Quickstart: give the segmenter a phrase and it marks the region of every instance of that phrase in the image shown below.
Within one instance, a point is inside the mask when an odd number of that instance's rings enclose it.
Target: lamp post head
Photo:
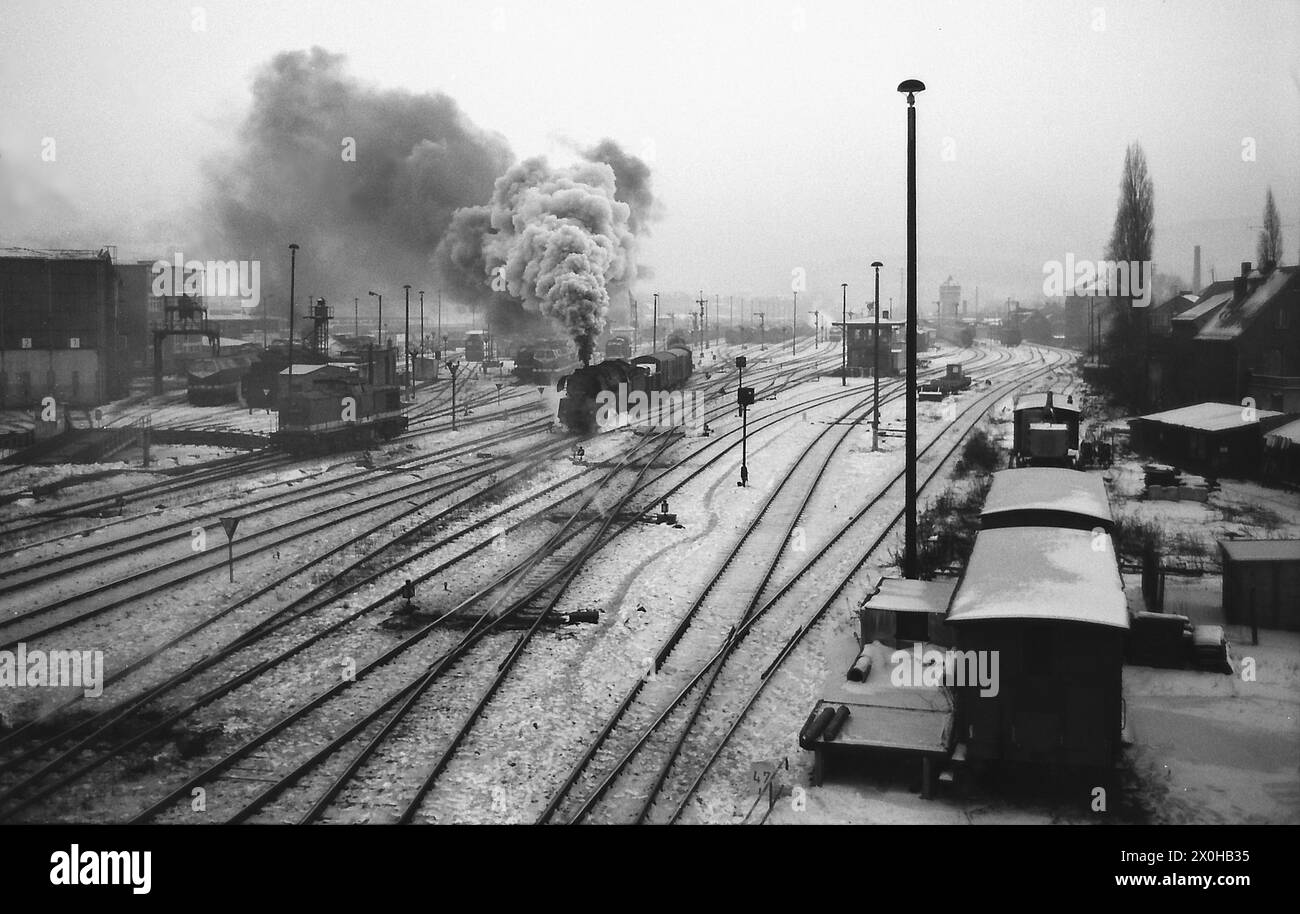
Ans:
[[[878,270],[884,266],[880,261],[874,261],[870,266]]]
[[[373,296],[378,296],[381,294],[372,290],[368,291],[368,295]]]
[[[899,84],[897,91],[901,93],[906,93],[909,107],[914,105],[914,95],[918,92],[924,91],[926,87],[923,82],[913,79],[908,79]]]
[[[289,245],[289,249],[296,252],[299,248],[299,245],[296,243],[292,243]]]
[[[403,288],[408,291],[412,288],[411,284],[405,284],[404,283]]]

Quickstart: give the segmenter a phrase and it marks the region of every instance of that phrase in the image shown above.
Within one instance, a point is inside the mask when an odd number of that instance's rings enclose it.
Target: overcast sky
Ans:
[[[375,87],[448,92],[476,124],[506,136],[516,156],[567,156],[568,143],[611,137],[650,161],[663,213],[640,257],[656,274],[640,291],[788,296],[792,268],[807,270],[809,291],[799,301],[839,309],[840,282],[849,282],[851,303],[869,298],[869,262],[883,260],[882,296],[897,296],[905,246],[905,100],[894,89],[906,77],[927,83],[918,103],[920,301],[928,305],[949,273],[986,306],[1011,296],[1037,301],[1047,259],[1102,258],[1114,216],[1125,146],[1142,142],[1155,186],[1157,269],[1190,279],[1193,243],[1222,278],[1253,256],[1266,190],[1271,184],[1283,218],[1285,263],[1295,263],[1300,242],[1300,2],[924,2],[920,3],[560,2],[72,2],[6,0],[0,34],[0,245],[40,244],[54,234],[68,248],[116,243],[128,256],[155,257],[154,246],[183,240],[201,192],[200,162],[229,152],[249,103],[251,76],[277,52],[320,47],[347,55],[352,74]],[[58,142],[55,162],[40,159],[46,136]]]

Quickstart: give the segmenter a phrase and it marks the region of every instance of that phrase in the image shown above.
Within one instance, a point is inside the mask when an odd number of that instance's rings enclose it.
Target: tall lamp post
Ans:
[[[873,381],[874,385],[873,398],[872,445],[873,451],[878,451],[879,423],[880,418],[879,407],[879,364],[878,360],[879,348],[880,323],[879,285],[880,269],[884,266],[880,261],[876,261],[871,264],[875,272],[874,325],[873,358]]]
[[[847,318],[847,283],[842,283],[842,376],[842,386],[847,386],[847,339],[848,335]]]
[[[444,345],[442,354],[445,358],[446,353],[445,348],[446,337],[442,333],[442,291],[439,289],[438,296],[438,308],[437,331],[437,338],[443,339]]]
[[[295,317],[294,313],[295,301],[296,255],[299,248],[298,244],[292,242],[289,246],[291,253],[291,284],[289,300],[289,346],[288,355],[289,367],[288,400],[292,404],[293,386],[294,348],[293,350]]]
[[[404,368],[406,375],[407,399],[411,398],[412,392],[411,373],[411,350],[409,338],[410,326],[410,304],[409,295],[411,288],[411,284],[404,284],[405,302],[404,343]]]
[[[907,378],[906,382],[907,416],[905,465],[905,521],[904,578],[917,579],[919,575],[916,504],[916,396],[917,288],[916,173],[916,133],[915,94],[926,89],[921,81],[912,79],[900,83],[897,91],[906,94],[908,123],[907,208],[908,213],[907,236],[907,314],[906,337]]]
[[[658,301],[659,295],[656,291],[653,295],[652,335],[652,354],[657,352],[657,325]]]
[[[425,353],[426,343],[424,313],[424,291],[419,289],[420,303],[420,336],[419,357],[423,360]]]

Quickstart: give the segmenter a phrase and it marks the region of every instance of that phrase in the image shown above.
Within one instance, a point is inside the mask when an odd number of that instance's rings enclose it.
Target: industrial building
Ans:
[[[51,396],[57,401],[83,408],[127,395],[131,372],[130,333],[139,331],[137,316],[122,303],[120,278],[112,250],[37,250],[10,248],[0,250],[0,408],[30,407]]]

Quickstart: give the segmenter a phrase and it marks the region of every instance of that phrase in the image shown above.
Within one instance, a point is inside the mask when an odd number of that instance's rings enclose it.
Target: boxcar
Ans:
[[[1077,470],[1043,467],[1005,470],[994,473],[992,484],[981,513],[981,529],[992,529],[1016,526],[1049,526],[1088,530],[1099,528],[1108,534],[1114,530],[1114,522],[1104,481],[1100,476],[1087,474]]]
[[[686,383],[693,373],[693,355],[690,349],[683,347],[673,347],[645,356],[640,356],[632,360],[632,364],[645,367],[651,373],[651,390],[672,390]]]
[[[983,655],[998,658],[995,694],[974,685],[957,685],[957,734],[968,759],[1098,769],[1112,768],[1120,746],[1123,723],[1122,665],[1129,618],[1111,537],[1097,537],[1088,531],[1051,527],[1015,527],[980,531],[947,615],[947,623],[956,630],[960,657],[981,656],[967,652],[997,652]]]
[[[1047,391],[1024,394],[1016,398],[1013,405],[1014,425],[1012,466],[1074,466],[1077,461],[1079,448],[1079,427],[1081,410],[1073,396]]]

